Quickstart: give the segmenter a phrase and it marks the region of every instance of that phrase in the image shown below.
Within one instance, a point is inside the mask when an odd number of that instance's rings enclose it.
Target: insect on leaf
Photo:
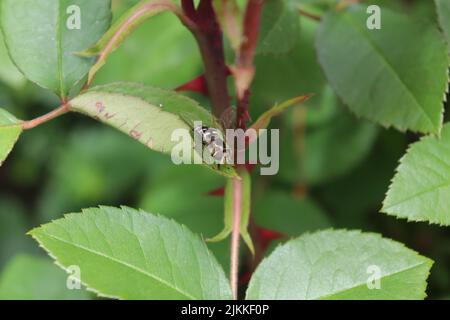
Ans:
[[[173,138],[173,133],[179,130],[184,130],[190,133],[191,139],[187,148],[191,153],[193,157],[198,156],[194,147],[193,132],[195,122],[200,121],[208,127],[213,127],[212,115],[195,101],[173,91],[161,89],[134,83],[115,83],[107,85],[94,87],[70,101],[71,109],[94,118],[113,127],[130,136],[152,150],[171,155],[173,148],[181,143]],[[205,164],[207,167],[224,176],[233,177],[238,176],[231,165]]]

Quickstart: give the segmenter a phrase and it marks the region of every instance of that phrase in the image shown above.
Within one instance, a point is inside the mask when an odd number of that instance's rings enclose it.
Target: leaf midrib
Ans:
[[[91,253],[112,261],[116,263],[120,264],[146,276],[150,277],[157,281],[178,292],[183,295],[187,298],[192,300],[196,300],[196,298],[190,294],[164,280],[159,277],[144,270],[138,267],[132,265],[126,262],[113,257],[108,256],[105,254],[97,251],[78,244],[72,243],[68,241],[48,233],[43,232],[43,235],[47,236],[53,239],[74,247]],[[36,238],[41,244],[45,249],[46,247],[36,236]]]
[[[57,64],[58,62],[57,70],[59,82],[60,90],[60,94],[61,98],[65,99],[64,78],[63,74],[63,70],[62,43],[62,27],[61,23],[62,17],[61,18],[62,13],[61,8],[61,0],[57,0],[57,20],[56,31],[57,53]]]

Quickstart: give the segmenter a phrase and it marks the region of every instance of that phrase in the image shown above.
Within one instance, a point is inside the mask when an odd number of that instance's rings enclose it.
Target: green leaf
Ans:
[[[186,226],[195,233],[201,234],[205,238],[209,238],[217,234],[223,228],[224,214],[224,210],[223,197],[212,196],[208,195],[209,192],[223,186],[226,180],[223,176],[212,174],[205,166],[166,166],[166,158],[160,165],[155,167],[155,155],[160,155],[154,152],[151,162],[152,178],[148,180],[143,188],[144,192],[141,199],[138,203],[138,207],[143,209],[148,212],[157,212]],[[229,241],[223,241],[221,242],[207,242],[208,247],[219,261],[225,270],[229,270]],[[193,177],[195,177],[195,187],[193,187]],[[177,198],[177,202],[172,200]]]
[[[288,1],[278,0],[268,0],[264,5],[261,20],[261,25],[260,34],[256,51],[259,54],[283,54],[287,53],[294,48],[298,40],[300,32],[300,26],[298,16],[298,14],[294,8]]]
[[[167,154],[171,154],[173,147],[180,143],[172,140],[172,133],[177,129],[183,129],[193,135],[194,121],[201,121],[203,125],[220,129],[214,118],[207,110],[200,107],[196,101],[172,91],[131,83],[115,83],[107,85],[95,87],[73,99],[70,103],[72,110],[85,114],[101,121],[129,135],[149,148]],[[228,176],[237,176],[231,165],[210,165],[209,167],[221,174]],[[192,150],[193,151],[193,144],[191,140]]]
[[[434,25],[428,22],[414,20],[386,9],[382,9],[382,26],[380,30],[369,30],[366,25],[368,15],[364,6],[352,6],[348,10],[338,13],[333,12],[326,15],[323,21],[317,37],[317,45],[319,60],[332,86],[342,99],[355,114],[377,122],[385,126],[392,126],[402,131],[407,130],[428,133],[437,133],[441,130],[443,115],[443,98],[448,86],[448,74],[449,58],[446,44],[441,34]]]
[[[8,54],[8,51],[5,45],[3,38],[2,32],[0,30],[0,80],[4,82],[10,86],[17,89],[22,87],[26,80],[24,76],[20,73],[12,62]]]
[[[250,282],[247,292],[247,299],[265,299],[269,300],[296,299],[308,300],[317,299],[422,299],[426,296],[426,280],[433,262],[429,259],[419,255],[402,244],[371,233],[362,233],[358,231],[328,230],[302,236],[279,247],[259,265]],[[371,285],[376,285],[375,278],[379,278],[379,289]]]
[[[308,110],[308,115],[319,111],[321,105],[322,95],[326,82],[321,68],[317,61],[316,53],[314,49],[314,42],[317,29],[317,22],[306,19],[299,19],[301,22],[301,34],[295,46],[289,53],[281,55],[256,55],[255,60],[256,71],[251,98],[252,106],[252,113],[260,114],[264,112],[276,102],[285,101],[304,92],[316,94],[304,104],[318,109]]]
[[[169,0],[158,0],[151,2],[145,1],[141,1],[125,13],[101,38],[94,46],[84,51],[76,53],[78,56],[87,57],[99,56],[99,58],[95,64],[90,70],[88,78],[88,84],[91,83],[95,75],[104,64],[111,53],[119,47],[121,43],[125,40],[127,36],[149,18],[162,12],[167,11],[176,11],[177,7]]]
[[[250,235],[248,229],[250,220],[251,206],[251,177],[249,172],[245,169],[240,171],[240,175],[242,180],[242,188],[241,211],[241,215],[240,232],[241,236],[253,255],[255,254],[254,246]]]
[[[0,8],[1,12],[0,21],[6,44],[13,61],[26,77],[37,84],[54,92],[62,98],[66,98],[70,91],[86,74],[95,62],[95,58],[82,58],[73,53],[86,49],[97,41],[108,28],[111,20],[111,0],[79,0],[75,1],[63,0],[2,0]],[[77,17],[78,12],[81,25],[72,24]],[[74,4],[78,7],[70,7]]]
[[[242,182],[241,185],[242,190],[241,197],[241,213],[240,234],[246,244],[252,253],[253,255],[255,251],[253,243],[250,235],[248,231],[248,227],[250,219],[251,199],[251,177],[247,170],[241,170],[240,174]],[[216,242],[221,241],[228,237],[233,230],[234,210],[234,195],[235,185],[234,187],[235,179],[227,179],[224,192],[224,228],[220,233],[207,240],[211,242]]]
[[[280,232],[289,236],[298,236],[303,233],[331,227],[331,222],[324,211],[311,199],[296,198],[288,193],[277,191],[270,191],[262,196],[261,199],[255,200],[254,213],[255,223],[259,226]]]
[[[22,131],[22,127],[21,122],[9,113],[3,109],[0,109],[0,167],[3,163],[3,162],[11,151],[14,145],[18,139]]]
[[[231,290],[224,273],[216,260],[207,249],[204,242],[185,227],[166,218],[127,208],[100,207],[87,209],[80,214],[70,214],[61,219],[34,229],[30,233],[64,269],[72,265],[78,265],[81,270],[81,282],[102,296],[127,299],[231,299]]]
[[[202,73],[202,63],[201,56],[198,51],[198,47],[192,36],[180,22],[177,17],[171,14],[160,14],[148,20],[128,36],[118,49],[109,56],[108,61],[95,76],[94,83],[99,84],[107,84],[117,81],[127,81],[140,82],[151,85],[168,88],[174,88]]]
[[[447,40],[450,46],[450,2],[446,0],[435,0],[437,8],[438,16],[441,27],[443,30],[447,38]]]
[[[437,224],[450,226],[450,157],[449,153],[450,147],[450,124],[446,124],[443,128],[440,138],[431,136],[423,138],[418,142],[412,144],[406,155],[401,160],[386,197],[383,204],[382,212],[401,218],[405,218],[411,221],[426,221]]]
[[[206,241],[215,242],[222,241],[228,237],[232,231],[233,225],[233,204],[234,200],[233,189],[233,179],[227,179],[224,189],[224,227],[222,231],[213,237]]]
[[[280,104],[277,104],[264,113],[252,124],[251,128],[256,130],[265,129],[269,126],[272,118],[279,115],[285,111],[292,106],[301,104],[309,99],[313,94],[309,94],[290,99]]]
[[[68,289],[67,284],[68,274],[61,270],[49,260],[31,255],[20,254],[13,258],[5,268],[0,277],[0,300],[68,300],[89,299],[89,295],[84,289]]]

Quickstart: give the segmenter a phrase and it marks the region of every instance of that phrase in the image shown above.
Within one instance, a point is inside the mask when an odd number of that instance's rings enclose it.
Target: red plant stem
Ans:
[[[225,63],[225,58],[223,44],[223,35],[212,5],[212,0],[201,0],[196,12],[191,0],[183,0],[182,5],[185,15],[195,22],[197,28],[190,28],[190,29],[197,41],[202,57],[204,64],[206,81],[213,112],[216,117],[220,117],[225,110],[230,106],[230,97],[228,92],[227,79],[228,69]]]
[[[182,6],[184,14],[196,24],[195,28],[191,28],[187,26],[191,31],[196,39],[203,59],[205,70],[205,77],[214,115],[219,118],[225,110],[230,107],[230,98],[227,83],[227,78],[229,71],[225,63],[225,58],[223,44],[223,34],[212,5],[212,0],[201,0],[196,11],[192,0],[182,0]],[[247,69],[248,67],[253,68],[253,61],[256,48],[263,0],[249,0],[244,21],[244,35],[246,40],[243,44],[237,59],[237,68]],[[230,281],[234,299],[238,298],[239,248],[240,244],[241,207],[242,197],[242,181],[238,178],[233,178],[233,225],[231,238],[230,261]],[[241,109],[241,115],[238,115],[238,119],[248,115],[247,111],[249,91],[247,87],[243,98],[238,98],[238,113]]]
[[[235,178],[233,180],[233,226],[231,240],[231,253],[230,276],[230,280],[233,296],[236,301],[238,298],[238,281],[239,259],[240,232],[241,214],[242,190],[242,180]]]
[[[245,40],[241,46],[240,52],[239,56],[237,60],[237,66],[252,67],[257,44],[259,35],[259,29],[262,10],[264,2],[263,0],[249,0],[247,6],[245,13],[244,22],[244,38]]]
[[[197,16],[193,0],[182,0],[181,2],[183,11],[187,17],[189,17],[191,20],[196,21]]]
[[[245,121],[249,118],[248,111],[250,92],[249,88],[253,79],[254,73],[254,69],[253,62],[257,45],[259,33],[261,15],[264,2],[263,0],[248,0],[244,18],[244,41],[242,44],[236,60],[236,70],[235,77],[243,76],[247,77],[246,73],[250,71],[250,80],[242,82],[237,77],[235,80],[238,93],[236,124],[237,128],[245,128]],[[238,299],[238,281],[239,259],[240,232],[241,216],[242,188],[242,180],[234,179],[233,182],[234,193],[233,202],[233,225],[231,243],[231,261],[230,280],[234,298]],[[240,88],[243,82],[245,87]]]
[[[42,124],[52,120],[60,116],[69,112],[70,112],[70,109],[69,104],[66,103],[64,104],[58,108],[46,114],[35,119],[23,122],[22,126],[23,130],[28,130],[36,127]]]

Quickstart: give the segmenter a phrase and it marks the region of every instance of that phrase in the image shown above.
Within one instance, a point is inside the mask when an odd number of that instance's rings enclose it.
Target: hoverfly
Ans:
[[[231,149],[227,145],[223,139],[222,135],[220,131],[214,128],[210,128],[205,126],[198,126],[194,128],[194,134],[198,136],[200,141],[200,138],[204,147],[205,146],[209,153],[219,166],[226,162],[230,163],[232,155]],[[220,121],[223,128],[230,128],[232,122],[234,118],[235,109],[231,107],[225,110],[220,118]],[[217,121],[214,119],[213,123]]]
[[[218,164],[224,164],[225,160],[229,160],[231,155],[231,150],[227,146],[224,140],[222,139],[221,134],[217,129],[211,128],[204,126],[199,126],[194,129],[194,133],[201,139],[203,146],[205,146],[209,153],[216,162]]]

